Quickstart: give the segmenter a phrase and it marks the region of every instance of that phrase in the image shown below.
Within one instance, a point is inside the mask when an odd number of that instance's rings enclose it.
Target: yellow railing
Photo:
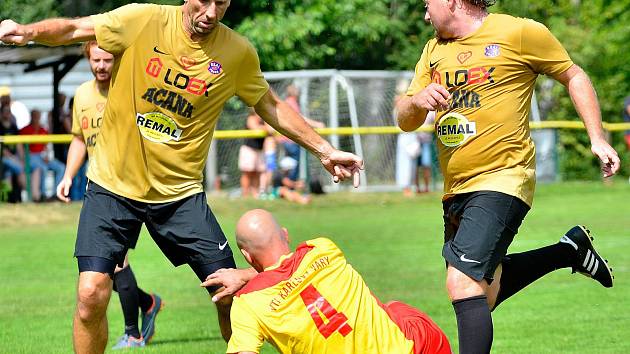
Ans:
[[[320,134],[325,136],[330,135],[348,135],[359,134],[363,135],[376,134],[395,134],[403,132],[398,127],[392,126],[375,126],[373,127],[359,127],[321,128],[315,130]],[[0,143],[9,144],[58,143],[69,143],[72,139],[72,135],[68,134],[59,134],[57,135],[30,135],[8,136],[0,136]],[[243,138],[264,137],[267,133],[262,130],[217,130],[214,134],[214,139],[228,139]],[[530,122],[530,128],[535,129],[585,129],[583,123],[579,121],[544,121],[542,122]],[[612,132],[619,131],[630,130],[630,123],[603,123],[604,130]],[[424,127],[417,130],[428,132],[434,130],[430,127]]]

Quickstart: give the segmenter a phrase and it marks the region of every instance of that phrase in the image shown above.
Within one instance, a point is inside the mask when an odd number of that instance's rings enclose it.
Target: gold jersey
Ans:
[[[76,89],[74,99],[72,114],[72,134],[83,139],[87,148],[88,157],[91,159],[102,122],[106,103],[108,98],[100,92],[94,79],[82,84]]]
[[[421,91],[432,82],[444,86],[451,94],[448,109],[437,112],[435,125],[440,166],[444,177],[444,200],[459,193],[487,190],[505,193],[519,198],[531,206],[535,187],[535,148],[530,135],[529,120],[531,101],[535,83],[539,74],[558,75],[569,69],[573,64],[567,52],[545,26],[532,20],[497,14],[490,14],[477,31],[463,38],[449,41],[433,39],[426,44],[415,70],[415,76],[406,95],[411,96]]]
[[[254,278],[235,296],[231,311],[232,336],[228,344],[227,353],[236,353],[246,351],[259,353],[264,340],[268,341],[281,353],[316,353],[320,354],[357,353],[394,353],[399,354],[412,353],[414,342],[408,339],[372,294],[360,275],[347,262],[343,254],[330,239],[318,238],[301,244],[293,254],[281,258],[276,265],[266,269]]]
[[[92,16],[99,46],[115,56],[111,85],[96,149],[87,175],[90,179],[114,193],[142,202],[165,202],[177,200],[202,191],[202,174],[217,120],[227,100],[236,94],[249,106],[254,106],[268,90],[269,86],[263,77],[255,49],[247,40],[221,23],[201,42],[193,42],[184,30],[181,7],[149,4],[130,4],[107,13]]]

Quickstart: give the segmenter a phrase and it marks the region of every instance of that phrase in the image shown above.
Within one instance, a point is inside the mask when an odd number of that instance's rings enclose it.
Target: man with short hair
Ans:
[[[45,143],[33,143],[29,144],[30,160],[30,168],[32,172],[32,196],[34,201],[46,201],[48,197],[45,193],[46,190],[45,185],[46,177],[48,170],[53,171],[55,180],[55,185],[60,182],[65,170],[65,165],[50,154]],[[49,135],[48,130],[41,125],[41,111],[35,109],[31,111],[31,119],[29,124],[20,130],[20,135]]]
[[[217,120],[227,100],[236,95],[278,131],[303,145],[317,156],[336,182],[353,176],[357,186],[362,160],[355,155],[337,150],[313,131],[303,119],[272,93],[262,74],[255,49],[247,40],[220,22],[230,5],[230,0],[187,0],[180,6],[145,4],[130,4],[103,14],[73,19],[50,19],[23,26],[10,20],[0,22],[0,41],[24,45],[30,41],[51,45],[60,45],[97,39],[100,47],[114,55],[116,62],[98,141],[88,173],[90,181],[81,213],[75,250],[79,267],[78,302],[74,320],[74,347],[77,352],[103,352],[107,342],[106,308],[111,292],[113,274],[116,264],[122,264],[128,249],[135,247],[142,223],[173,265],[189,264],[198,277],[203,280],[219,268],[235,268],[231,250],[217,221],[208,206],[202,183],[204,168]],[[230,338],[229,311],[232,300],[228,297],[216,302],[222,335],[226,340]],[[242,270],[234,285],[240,285],[256,274],[251,270]],[[211,287],[207,290],[213,294],[218,287]],[[229,283],[225,290],[234,290]]]
[[[255,209],[244,214],[237,223],[236,232],[237,244],[248,263],[260,273],[236,294],[231,312],[233,334],[228,344],[227,352],[244,354],[259,353],[264,340],[268,341],[281,353],[305,353],[332,354],[345,353],[450,354],[451,350],[445,334],[427,315],[408,305],[395,301],[383,304],[373,295],[358,272],[349,265],[342,252],[331,240],[322,237],[302,242],[292,254],[289,245],[289,236],[286,228],[281,227],[270,213],[261,209]]]
[[[70,202],[69,194],[72,187],[74,177],[83,168],[86,155],[92,156],[102,122],[114,64],[114,56],[98,47],[97,42],[93,40],[85,43],[83,47],[85,56],[88,60],[94,79],[83,83],[76,89],[72,114],[72,129],[73,139],[68,150],[67,165],[65,173],[61,181],[57,186],[57,196],[61,201]],[[163,302],[157,294],[148,294],[138,287],[137,281],[128,261],[128,255],[125,255],[123,266],[116,266],[113,278],[113,290],[118,292],[123,314],[125,325],[124,333],[112,349],[119,349],[137,347],[141,347],[149,343],[155,333],[155,320]],[[142,317],[142,327],[138,327],[139,311]]]
[[[591,140],[591,151],[601,160],[604,177],[609,177],[618,171],[620,162],[617,153],[606,141],[601,124],[601,116],[595,92],[585,72],[572,61],[564,48],[545,26],[532,20],[486,12],[493,0],[425,0],[426,18],[436,30],[436,37],[427,43],[417,64],[414,78],[405,97],[398,101],[398,125],[405,131],[415,130],[423,123],[428,111],[436,110],[436,132],[440,165],[445,179],[443,203],[445,230],[445,242],[442,253],[448,265],[446,284],[457,317],[460,353],[486,353],[490,351],[493,337],[491,310],[535,280],[556,269],[567,267],[591,277],[606,287],[613,286],[613,277],[605,261],[594,249],[587,229],[577,226],[568,231],[557,244],[523,253],[506,255],[507,250],[532,203],[535,184],[535,152],[528,121],[534,85],[539,74],[549,75],[566,86]]]

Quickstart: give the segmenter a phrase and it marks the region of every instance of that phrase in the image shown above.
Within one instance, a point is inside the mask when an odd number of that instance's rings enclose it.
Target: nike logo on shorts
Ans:
[[[225,243],[221,244],[218,245],[219,250],[222,250],[220,251],[225,250],[223,249],[227,246],[228,242],[226,239]]]
[[[480,264],[481,262],[475,260],[469,259],[465,257],[465,254],[463,254],[460,256],[460,260],[464,262],[471,263],[475,263]]]

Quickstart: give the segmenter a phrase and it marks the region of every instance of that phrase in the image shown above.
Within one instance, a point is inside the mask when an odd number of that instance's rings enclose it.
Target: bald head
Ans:
[[[255,209],[249,211],[242,216],[239,220],[236,227],[236,239],[238,246],[248,262],[259,271],[276,263],[279,257],[290,252],[287,231],[279,225],[271,213],[262,209]]]

